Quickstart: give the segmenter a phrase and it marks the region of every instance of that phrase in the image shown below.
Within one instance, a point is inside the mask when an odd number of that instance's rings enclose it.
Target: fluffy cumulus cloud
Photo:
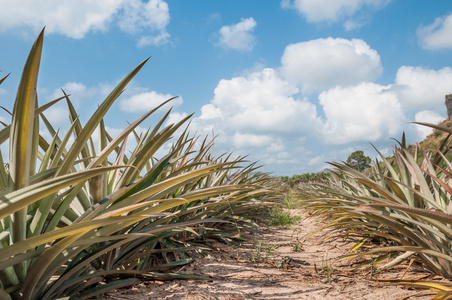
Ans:
[[[424,26],[420,26],[417,31],[417,34],[419,41],[420,46],[426,49],[432,50],[443,49],[452,49],[452,14],[444,17],[435,19],[434,23]]]
[[[153,0],[145,2],[136,0],[134,1],[129,0],[124,2],[123,9],[120,14],[118,24],[121,29],[126,32],[134,33],[141,28],[147,28],[159,30],[164,30],[168,24],[170,19],[168,5],[165,1]]]
[[[67,94],[71,94],[71,99],[72,97],[79,98],[88,97],[92,97],[98,93],[99,92],[98,88],[93,87],[89,88],[84,84],[79,82],[67,82],[62,88]],[[60,89],[56,89],[53,94],[53,98],[57,98],[63,96],[63,95]]]
[[[161,45],[165,44],[169,41],[170,37],[169,33],[165,31],[161,31],[158,35],[153,36],[151,35],[147,35],[140,37],[137,43],[137,45],[139,48],[150,45]]]
[[[69,115],[68,111],[67,106],[65,106],[63,102],[58,104],[54,105],[45,111],[44,114],[49,121],[54,125],[60,125],[58,126],[65,125],[69,125]]]
[[[352,87],[337,87],[321,93],[319,99],[326,117],[326,123],[324,129],[324,136],[326,144],[343,144],[360,141],[377,141],[383,138],[395,137],[399,134],[406,119],[396,95],[388,91],[388,87],[383,86],[372,83],[363,83]]]
[[[325,162],[325,156],[323,155],[318,155],[320,156],[316,156],[308,161],[308,165],[310,166],[315,165],[317,165]]]
[[[422,122],[426,123],[437,124],[443,121],[444,121],[444,117],[432,111],[424,110],[426,111],[421,111],[415,114],[415,121],[418,122]],[[418,132],[419,136],[419,140],[421,140],[428,136],[428,135],[432,133],[433,129],[429,127],[420,125],[416,125],[416,128]]]
[[[233,151],[238,154],[251,154],[250,159],[257,160],[281,174],[292,174],[311,171],[319,171],[325,168],[324,161],[345,160],[352,151],[359,149],[371,149],[368,142],[376,143],[381,150],[391,144],[390,138],[399,138],[404,130],[413,141],[424,137],[432,130],[408,124],[409,120],[436,123],[441,122],[445,113],[444,94],[451,94],[452,68],[433,70],[410,66],[401,66],[393,83],[385,86],[373,82],[383,72],[379,54],[362,40],[352,40],[328,38],[298,43],[287,46],[281,59],[281,65],[278,69],[268,68],[254,69],[234,78],[220,80],[214,91],[213,99],[201,108],[201,115],[192,121],[192,130],[202,135],[212,133],[219,134],[215,146],[223,152]]]
[[[280,168],[285,167],[289,164],[299,170],[303,167],[303,155],[295,155],[303,141],[302,137],[306,136],[315,137],[322,128],[322,120],[318,117],[315,105],[306,99],[301,98],[299,89],[280,76],[276,69],[266,68],[229,79],[220,80],[214,91],[214,96],[210,103],[203,106],[199,117],[192,119],[191,130],[201,135],[212,134],[219,135],[216,139],[216,148],[219,153],[232,151],[238,155],[252,154],[251,160],[257,160],[266,165],[276,165]],[[297,172],[291,170],[287,172]]]
[[[297,88],[280,77],[274,69],[268,68],[260,71],[252,73],[245,77],[236,77],[229,80],[221,80],[216,88],[214,92],[215,96],[209,105],[203,108],[203,113],[199,119],[217,119],[221,119],[224,125],[235,130],[250,130],[254,132],[286,132],[303,131],[309,122],[313,125],[319,123],[315,106],[307,101],[297,100],[293,96],[299,92]]]
[[[167,125],[172,124],[178,123],[179,122],[183,119],[188,116],[188,114],[184,112],[180,113],[176,112],[170,114],[167,121]]]
[[[378,77],[382,72],[380,57],[376,51],[370,48],[368,44],[362,40],[358,39],[349,40],[340,38],[329,38],[323,39],[319,39],[293,44],[287,46],[281,59],[281,71],[284,77],[291,82],[301,84],[303,92],[319,91],[333,87],[337,85],[342,86],[354,85],[364,81],[370,81]]]
[[[66,82],[61,89],[59,88],[52,91],[48,91],[42,88],[39,92],[41,101],[50,101],[64,96],[62,89],[68,96],[77,112],[82,106],[84,110],[94,111],[99,103],[104,99],[113,88],[110,85],[102,83],[95,86],[87,86],[80,82]],[[63,100],[47,109],[44,114],[51,123],[64,127],[69,124],[68,109],[65,101]]]
[[[238,132],[236,132],[233,136],[232,138],[234,147],[237,148],[257,148],[268,147],[274,139],[271,136],[267,135],[245,134]]]
[[[326,21],[336,21],[345,17],[351,16],[364,7],[379,8],[384,6],[391,1],[387,0],[337,0],[333,1],[327,0],[283,0],[280,5],[284,8],[290,8],[294,9],[303,16],[305,17],[308,22],[314,23]]]
[[[201,114],[200,118],[201,120],[222,119],[222,114],[220,108],[212,104],[205,104],[201,109]]]
[[[38,1],[28,0],[18,0],[16,1],[2,1],[2,8],[0,12],[0,30],[10,30],[16,28],[30,30],[34,32],[39,31],[46,25],[46,32],[61,34],[76,39],[84,38],[89,32],[101,32],[106,31],[114,24],[127,33],[140,35],[141,45],[154,44],[161,44],[168,41],[169,35],[166,31],[166,27],[170,19],[168,4],[161,0],[150,0],[144,2],[140,0],[99,0],[95,1],[83,0],[69,0],[65,1],[53,0]],[[148,32],[146,36],[142,36],[143,32]]]
[[[218,45],[225,48],[243,51],[248,51],[252,50],[255,44],[255,38],[252,33],[257,24],[255,20],[252,17],[245,19],[243,17],[239,23],[228,26],[223,26],[219,31],[219,38]]]
[[[448,67],[443,68],[439,70],[425,69],[421,67],[403,66],[398,70],[393,88],[397,93],[401,103],[405,111],[413,111],[427,109],[436,111],[437,113],[445,111],[444,103],[445,95],[452,93],[452,69]]]
[[[47,32],[64,34],[72,38],[82,38],[90,31],[106,31],[112,20],[113,14],[119,9],[120,1],[116,0],[102,0],[98,1],[76,0],[63,1],[53,0],[40,1],[26,0],[19,0],[17,1],[2,1],[2,9],[0,12],[0,22],[2,30],[6,30],[18,27],[25,27],[37,31],[46,26]]]
[[[138,42],[139,47],[150,45],[159,45],[167,43],[170,37],[169,33],[166,31],[166,27],[169,23],[170,19],[168,4],[161,0],[150,0],[147,2],[143,2],[140,0],[127,0],[124,4],[123,9],[120,13],[118,24],[123,31],[133,34],[140,33],[143,31],[149,32],[158,32],[154,35],[147,35],[141,36]]]
[[[115,85],[106,83],[100,83],[96,85],[92,86],[87,86],[80,82],[68,82],[60,89],[55,89],[50,97],[52,100],[63,96],[62,90],[69,95],[72,102],[75,108],[78,108],[81,103],[85,105],[93,100],[99,102],[103,100],[113,89]]]
[[[327,38],[287,46],[281,59],[281,68],[264,68],[248,72],[234,78],[220,80],[214,91],[213,100],[201,108],[201,115],[192,121],[192,130],[202,135],[214,133],[220,135],[215,146],[225,152],[233,151],[240,154],[251,154],[252,158],[283,173],[297,173],[310,170],[322,170],[325,166],[324,160],[344,160],[350,154],[349,147],[355,149],[368,147],[368,142],[388,144],[391,138],[398,138],[404,130],[416,139],[425,136],[427,131],[406,123],[413,120],[437,123],[442,120],[441,112],[445,112],[444,97],[452,80],[452,70],[448,68],[437,70],[429,70],[418,67],[404,66],[399,69],[394,83],[386,86],[373,83],[382,71],[379,54],[363,41]],[[333,146],[335,151],[327,153],[321,149],[323,145]],[[174,114],[179,118],[183,115]]]
[[[154,91],[145,91],[147,92],[142,92],[120,101],[119,106],[122,111],[129,112],[139,112],[143,113],[153,109],[167,100],[174,97],[173,95],[169,94],[161,94]],[[171,107],[177,107],[183,103],[183,99],[180,96],[175,99],[164,105],[160,110],[167,110]]]

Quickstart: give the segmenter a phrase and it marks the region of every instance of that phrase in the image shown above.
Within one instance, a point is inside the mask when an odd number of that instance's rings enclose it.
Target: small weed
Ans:
[[[373,277],[373,275],[377,270],[376,263],[377,265],[377,258],[374,258],[372,254],[371,256],[371,259],[369,264],[370,266],[370,279],[374,278]]]
[[[250,252],[249,255],[249,259],[255,264],[263,261],[267,259],[272,255],[272,252],[278,244],[265,243],[261,241],[259,241],[255,249]]]
[[[295,208],[298,197],[297,196],[292,190],[291,192],[287,193],[284,199],[284,206],[289,209],[291,209]]]
[[[442,131],[438,130],[435,131],[435,136],[438,137],[442,134]]]
[[[321,269],[316,272],[320,275],[323,275],[325,283],[326,282],[331,283],[333,280],[333,274],[335,273],[335,269],[333,267],[331,261],[329,264],[327,258],[328,254],[327,251],[325,255],[322,259]]]
[[[292,246],[292,250],[295,252],[300,252],[304,251],[303,244],[303,243],[298,234],[298,229],[294,229],[291,236]],[[295,232],[296,234],[295,240],[294,238]]]
[[[271,219],[269,223],[269,225],[277,227],[286,228],[298,221],[301,220],[301,216],[292,216],[290,212],[285,210],[280,207],[275,207],[272,212],[270,218],[271,216]]]

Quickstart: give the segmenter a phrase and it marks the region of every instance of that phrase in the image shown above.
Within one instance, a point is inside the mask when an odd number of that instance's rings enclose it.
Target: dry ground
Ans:
[[[214,250],[209,258],[200,258],[196,262],[174,271],[184,273],[208,274],[214,277],[213,281],[152,281],[130,288],[118,290],[107,294],[105,299],[111,300],[186,299],[228,299],[232,300],[253,299],[430,299],[433,294],[431,291],[414,290],[398,286],[386,286],[369,278],[400,278],[406,270],[406,265],[382,274],[373,274],[370,268],[352,269],[350,261],[335,261],[336,258],[346,253],[356,241],[339,238],[327,239],[329,235],[317,235],[305,241],[303,236],[322,225],[298,210],[291,210],[292,214],[300,214],[303,220],[287,229],[279,229],[263,228],[262,235],[247,234],[241,247],[232,247],[218,242],[210,245]],[[429,275],[413,265],[405,275],[405,279]]]

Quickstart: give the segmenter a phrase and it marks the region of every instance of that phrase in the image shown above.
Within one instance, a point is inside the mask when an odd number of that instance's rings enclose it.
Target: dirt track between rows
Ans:
[[[303,217],[301,221],[287,229],[262,228],[262,235],[247,234],[241,247],[215,243],[210,245],[214,250],[209,258],[201,258],[193,263],[175,271],[185,273],[206,274],[214,277],[213,281],[152,281],[133,287],[111,292],[104,298],[110,300],[184,299],[216,299],[220,300],[267,299],[399,299],[430,299],[434,292],[410,289],[399,286],[388,286],[371,279],[384,278],[400,278],[406,269],[407,265],[379,274],[374,274],[370,267],[357,269],[352,268],[350,261],[335,259],[347,253],[356,240],[338,238],[328,239],[332,235],[320,234],[306,240],[303,239],[307,234],[322,225],[299,210],[291,210],[292,214],[299,214]],[[405,274],[404,279],[429,275],[413,266]]]

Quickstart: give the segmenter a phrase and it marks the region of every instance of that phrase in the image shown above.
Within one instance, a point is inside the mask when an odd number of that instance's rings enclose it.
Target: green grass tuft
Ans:
[[[275,207],[271,213],[271,218],[269,222],[270,227],[271,226],[283,228],[287,228],[291,225],[301,220],[301,217],[296,215],[292,215],[289,211],[284,209],[280,207]]]

